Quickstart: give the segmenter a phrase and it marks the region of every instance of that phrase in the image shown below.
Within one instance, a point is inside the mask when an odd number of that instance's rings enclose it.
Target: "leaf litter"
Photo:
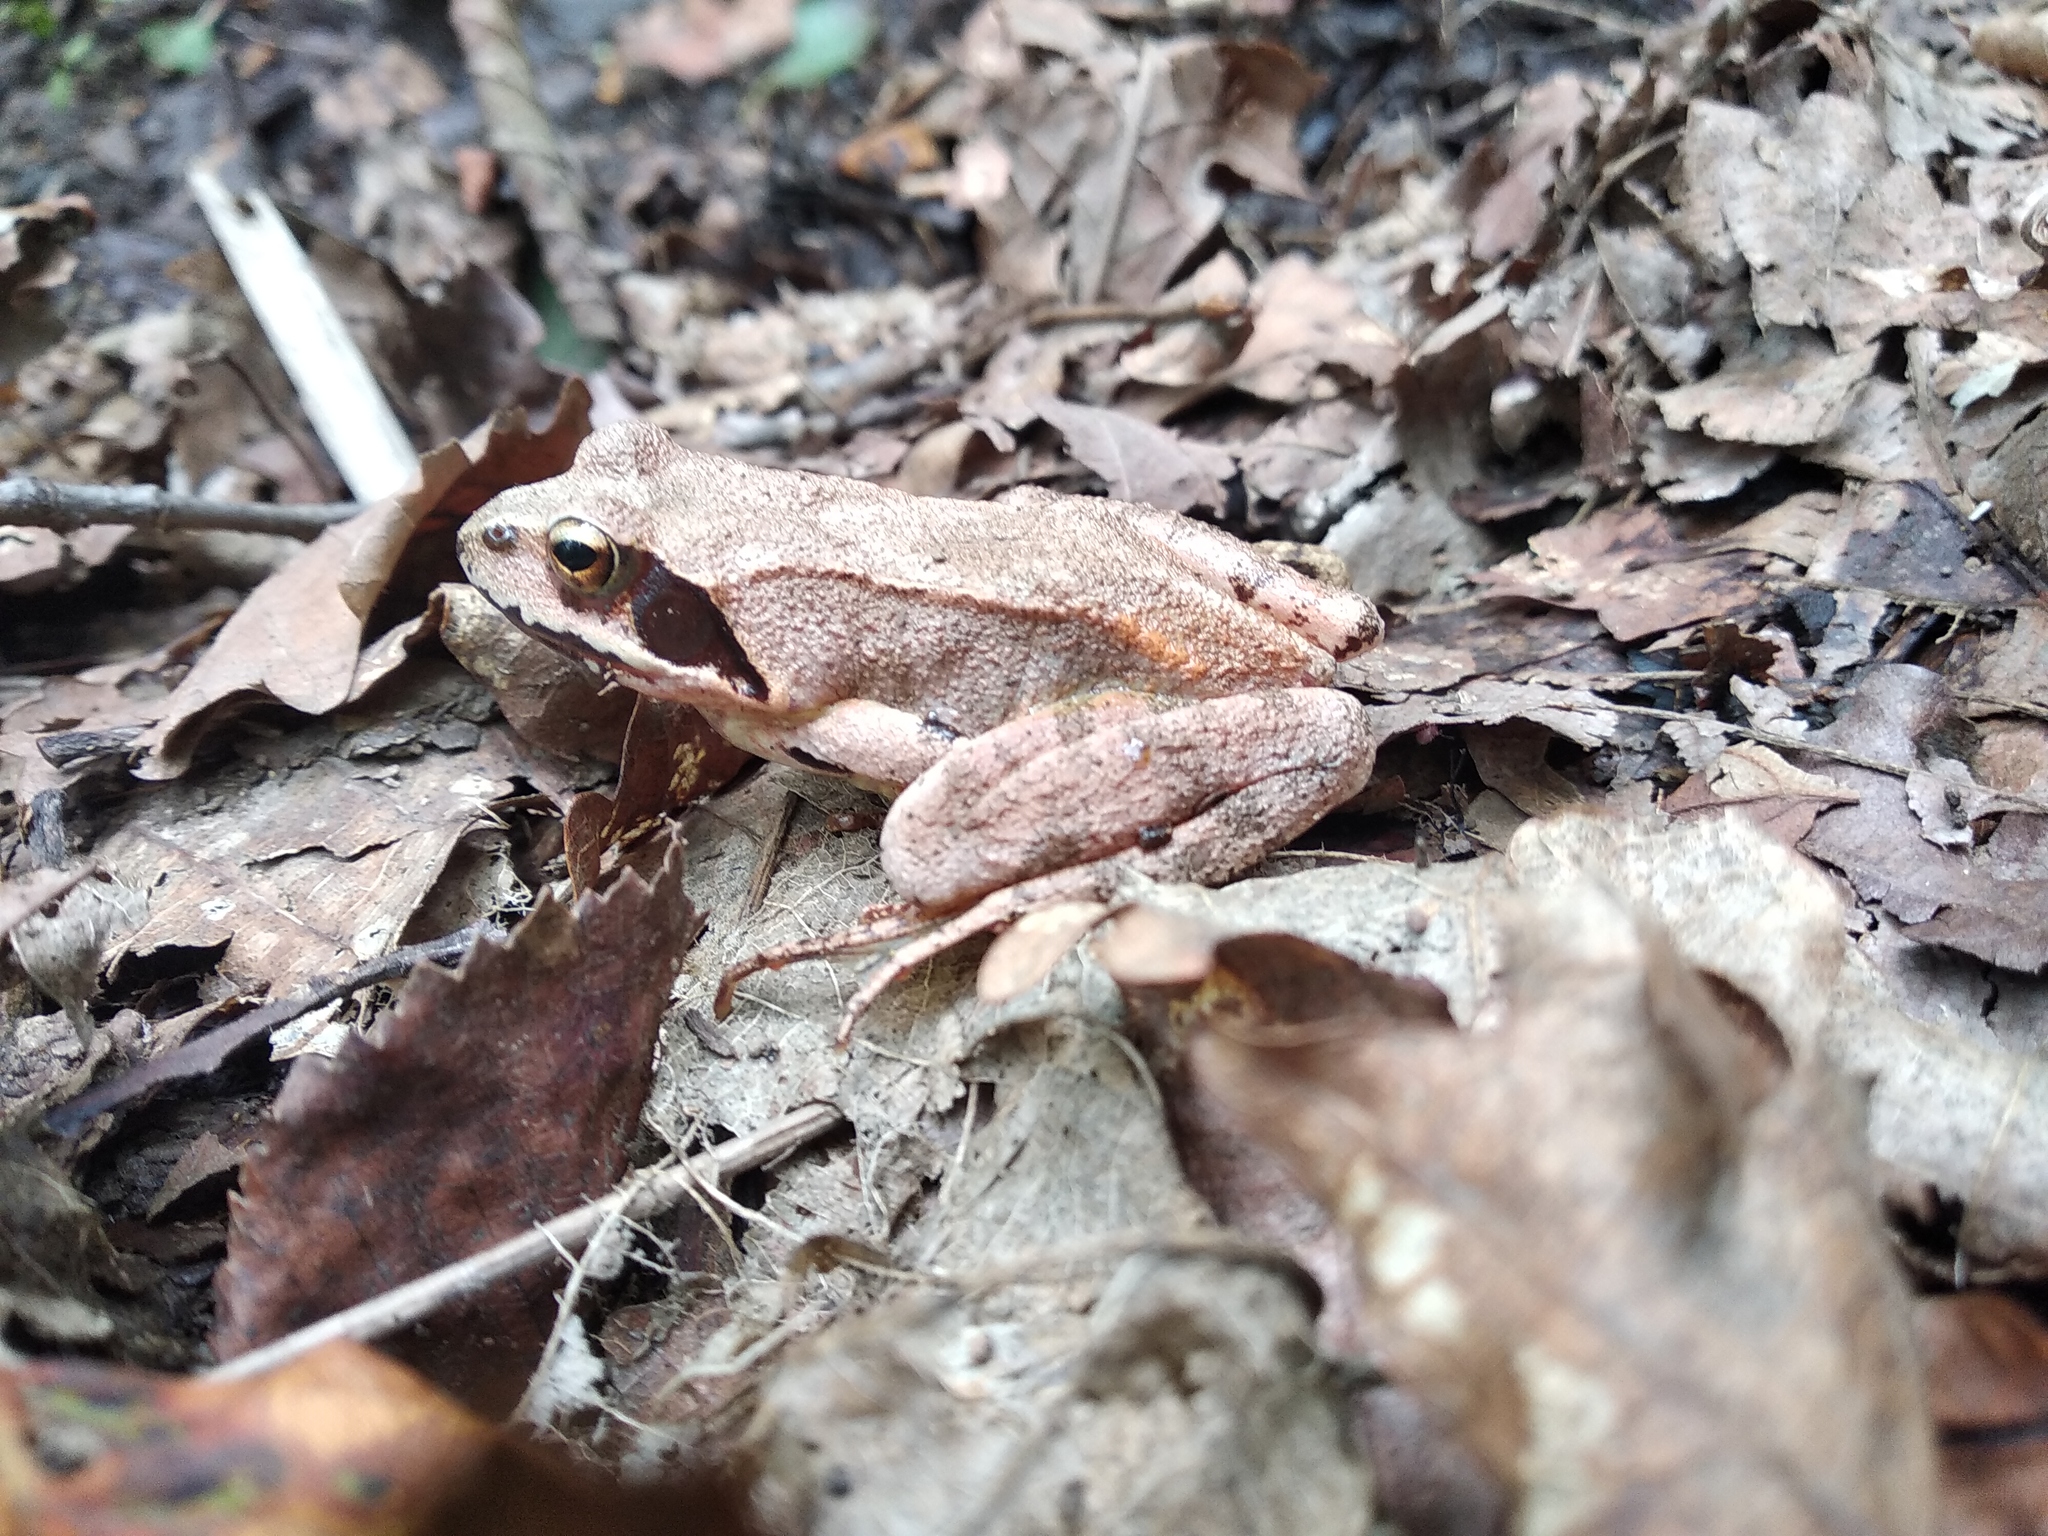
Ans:
[[[2047,812],[2039,189],[2048,119],[2025,17],[1726,6],[1690,16],[1479,8],[1422,29],[1370,6],[1176,8],[989,0],[935,30],[852,17],[800,96],[763,60],[820,19],[769,1],[645,6],[605,41],[551,18],[526,38],[627,340],[573,378],[520,253],[526,185],[483,146],[462,57],[281,4],[216,22],[312,258],[422,458],[415,487],[306,542],[170,526],[0,529],[1,1105],[9,1178],[6,1348],[108,1358],[11,1369],[17,1507],[118,1498],[132,1452],[53,1405],[75,1392],[254,1422],[284,1466],[315,1474],[308,1356],[246,1382],[154,1379],[393,1288],[608,1188],[639,1162],[716,1147],[823,1102],[846,1129],[518,1281],[517,1325],[452,1308],[393,1349],[632,1476],[741,1468],[767,1526],[1156,1529],[2030,1528],[2040,1521],[2037,1282],[2048,1268],[2048,1116],[2031,1063],[2048,1031],[2039,832]],[[1343,667],[1381,743],[1375,782],[1306,841],[1220,892],[1126,882],[1109,900],[1037,914],[885,993],[844,1054],[828,1044],[857,962],[756,974],[715,1019],[720,974],[760,950],[840,930],[893,896],[875,858],[875,797],[801,769],[746,767],[692,712],[642,699],[517,632],[460,580],[452,530],[496,490],[558,473],[592,423],[640,413],[694,447],[943,495],[1102,492],[1218,522],[1383,603],[1387,642]],[[178,192],[187,155],[155,106],[58,105],[12,62],[5,164],[66,160],[77,186],[0,212],[0,468],[63,483],[155,483],[227,502],[331,503],[340,484],[276,360]],[[310,979],[529,909],[518,939],[400,989],[366,984],[271,1041],[53,1135],[43,1115]],[[569,1177],[438,1208],[508,1126],[606,1122]],[[610,920],[641,958],[615,1004],[564,935]],[[426,1386],[354,1353],[377,1413],[424,1413]],[[155,207],[175,268],[119,243]],[[198,107],[218,80],[148,86]]]

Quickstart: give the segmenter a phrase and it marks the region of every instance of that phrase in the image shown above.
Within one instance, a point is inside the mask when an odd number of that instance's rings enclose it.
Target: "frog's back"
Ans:
[[[771,675],[796,679],[788,705],[807,709],[854,696],[926,714],[937,700],[943,722],[967,734],[1017,712],[1104,687],[1120,686],[1197,697],[1329,681],[1331,658],[1291,630],[1242,603],[1145,532],[1117,503],[1082,497],[1039,497],[1020,505],[915,497],[863,483],[758,469],[737,482],[719,474],[715,499],[682,486],[674,501],[693,568],[725,615],[741,648]],[[698,468],[687,455],[676,469]]]

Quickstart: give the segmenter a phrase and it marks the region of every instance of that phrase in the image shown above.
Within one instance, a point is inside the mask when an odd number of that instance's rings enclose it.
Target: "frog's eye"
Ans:
[[[605,587],[618,568],[618,552],[612,540],[599,529],[581,519],[565,518],[552,525],[548,533],[549,551],[559,576],[570,587],[584,593],[596,593]]]

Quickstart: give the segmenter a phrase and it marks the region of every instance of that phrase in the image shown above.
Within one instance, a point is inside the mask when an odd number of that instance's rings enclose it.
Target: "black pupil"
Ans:
[[[565,570],[575,573],[581,573],[598,564],[602,557],[601,551],[590,544],[571,537],[564,537],[556,540],[553,545],[553,553],[556,560]]]

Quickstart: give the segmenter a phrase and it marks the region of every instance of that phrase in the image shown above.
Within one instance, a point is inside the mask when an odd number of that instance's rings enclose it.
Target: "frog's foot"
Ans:
[[[713,1003],[714,1014],[721,1019],[729,1014],[738,983],[752,975],[803,961],[852,953],[900,940],[906,941],[871,969],[843,1008],[834,1045],[844,1050],[865,1011],[892,985],[922,965],[971,938],[1008,926],[1029,912],[1055,902],[1100,899],[1108,894],[1117,876],[1111,860],[1062,871],[991,893],[965,910],[946,917],[908,903],[879,910],[879,916],[839,932],[772,947],[729,969],[722,977]]]
[[[907,938],[932,926],[936,918],[915,903],[903,902],[867,908],[855,924],[839,932],[797,940],[770,947],[727,969],[722,975],[713,1000],[713,1016],[722,1020],[730,1014],[738,984],[753,975],[804,961],[852,953]]]
[[[1067,871],[992,893],[965,911],[946,919],[902,944],[873,967],[844,1007],[834,1043],[845,1050],[861,1017],[882,993],[920,966],[971,938],[1009,926],[1024,915],[1054,903],[1101,899],[1109,893],[1116,872],[1105,864]]]

